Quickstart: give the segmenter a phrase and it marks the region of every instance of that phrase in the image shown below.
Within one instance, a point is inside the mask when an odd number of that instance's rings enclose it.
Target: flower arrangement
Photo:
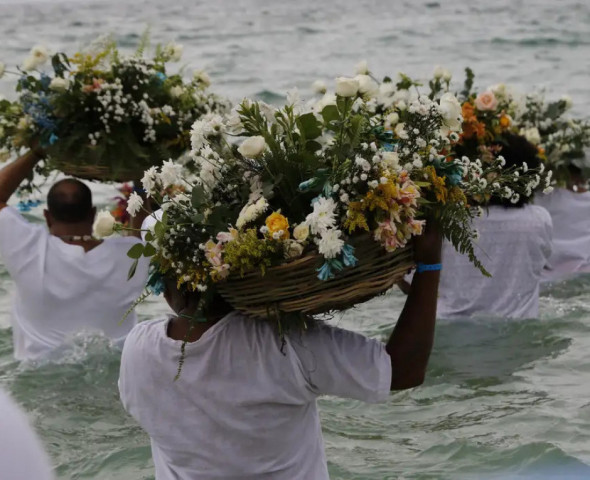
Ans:
[[[388,151],[416,184],[421,186],[421,196],[420,215],[438,220],[445,236],[459,251],[468,255],[473,263],[484,271],[475,254],[474,245],[477,233],[471,226],[472,219],[481,212],[477,205],[485,205],[492,196],[513,200],[540,185],[548,185],[550,174],[543,169],[532,169],[525,165],[507,168],[502,157],[497,155],[482,155],[480,148],[475,148],[464,154],[457,154],[458,148],[470,133],[470,117],[465,108],[450,91],[451,73],[438,67],[428,84],[430,91],[426,94],[421,92],[422,83],[400,73],[396,83],[388,76],[380,83],[363,63],[357,69],[357,75],[347,82],[357,82],[356,108],[363,111],[377,137],[376,144],[378,149]],[[501,132],[503,120],[501,115],[486,115],[486,132],[496,131]],[[485,113],[491,108],[488,98],[480,98],[476,101]],[[319,101],[320,108],[330,101],[330,93],[324,92],[324,97]],[[486,144],[485,135],[482,135],[481,144]],[[476,147],[480,146],[480,139],[476,138]]]
[[[197,71],[189,82],[184,79],[182,73],[172,74],[168,72],[168,64],[181,58],[182,46],[173,44],[164,47],[158,46],[153,56],[148,58],[144,55],[148,41],[146,34],[136,53],[130,57],[122,55],[113,41],[99,41],[87,50],[70,55],[59,53],[52,56],[43,47],[35,47],[18,71],[19,79],[16,89],[19,95],[17,103],[3,102],[0,106],[3,128],[0,132],[0,145],[4,156],[18,152],[20,148],[38,141],[48,154],[47,165],[40,165],[39,172],[45,175],[54,168],[85,178],[113,180],[130,180],[152,165],[160,165],[164,158],[179,158],[190,146],[190,127],[196,119],[213,112],[222,112],[228,107],[225,100],[207,91],[210,81],[206,73]],[[44,67],[50,61],[51,68]]]
[[[227,282],[244,277],[253,280],[252,271],[263,275],[278,266],[298,265],[313,258],[316,280],[327,285],[365,264],[361,252],[371,251],[378,259],[406,251],[412,237],[421,234],[428,219],[438,220],[447,238],[484,270],[476,258],[473,242],[477,235],[470,222],[480,209],[474,207],[471,199],[495,194],[506,196],[544,174],[523,168],[503,169],[501,158],[487,164],[453,156],[453,146],[460,138],[463,122],[460,102],[448,91],[434,98],[418,93],[418,83],[403,75],[397,84],[388,79],[379,84],[366,70],[355,78],[338,77],[334,95],[320,85],[324,97],[304,104],[296,91],[289,94],[287,105],[277,109],[262,102],[243,101],[230,115],[212,115],[194,122],[191,137],[191,166],[168,161],[147,170],[142,180],[144,189],[163,209],[145,235],[146,244],[136,244],[129,252],[130,258],[151,257],[154,273],[150,285],[161,285],[154,279],[163,275],[175,279],[178,287],[202,293],[202,309]],[[128,210],[131,215],[143,207],[140,196],[130,194]],[[448,79],[438,83],[448,88]]]
[[[477,94],[473,90],[474,74],[470,69],[466,69],[463,110],[464,119],[462,139],[462,143],[472,150],[478,150],[484,159],[495,153],[489,144],[500,139],[505,132],[519,133],[538,148],[540,157],[548,168],[554,172],[553,183],[564,187],[568,182],[570,177],[568,166],[572,164],[586,171],[587,177],[590,166],[584,162],[585,150],[590,147],[590,121],[572,118],[566,114],[572,108],[572,99],[566,96],[554,101],[547,101],[543,92],[534,92],[523,95],[502,83]]]

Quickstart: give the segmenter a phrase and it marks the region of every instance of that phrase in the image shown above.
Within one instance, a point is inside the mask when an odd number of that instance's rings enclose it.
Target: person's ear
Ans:
[[[50,213],[46,208],[43,212],[45,220],[48,227],[49,228],[51,228],[53,223],[53,219]]]

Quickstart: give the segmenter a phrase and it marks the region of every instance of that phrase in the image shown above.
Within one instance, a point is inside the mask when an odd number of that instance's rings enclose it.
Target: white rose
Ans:
[[[303,252],[303,246],[296,241],[292,240],[287,240],[284,245],[284,255],[287,260],[299,258]]]
[[[266,148],[266,143],[264,137],[260,136],[252,136],[243,141],[238,150],[241,155],[247,158],[255,158],[259,156],[263,153]]]
[[[444,73],[444,68],[438,65],[439,66],[436,66],[433,73],[433,77],[436,79],[440,79],[443,77]]]
[[[184,88],[181,86],[177,86],[179,85],[175,86],[170,89],[170,93],[173,98],[177,98],[181,96],[184,92]]]
[[[362,60],[362,61],[358,63],[355,67],[355,72],[358,74],[362,75],[366,75],[369,73],[368,64],[366,60]]]
[[[521,129],[520,134],[524,136],[528,141],[534,145],[538,145],[541,141],[541,137],[539,132],[537,128],[536,127],[532,127],[532,128],[525,129]]]
[[[69,89],[70,84],[70,80],[66,78],[56,77],[51,80],[49,87],[52,90],[58,92],[63,92]]]
[[[0,62],[0,78],[2,78],[4,76],[5,72],[5,64],[2,62]]]
[[[38,65],[34,57],[30,56],[23,61],[21,68],[24,71],[30,71],[35,69]]]
[[[439,108],[445,124],[451,131],[460,131],[462,127],[462,108],[460,103],[452,93],[446,93],[440,98]]]
[[[37,45],[31,49],[30,56],[37,62],[37,66],[41,65],[47,62],[49,58],[49,53],[46,47],[41,45]]]
[[[399,115],[395,112],[388,115],[385,120],[385,124],[388,128],[389,127],[396,125],[399,121]]]
[[[312,85],[312,88],[315,93],[321,94],[325,94],[327,90],[326,83],[320,80],[316,80]]]
[[[194,72],[193,77],[194,81],[196,81],[200,83],[205,87],[207,87],[211,85],[211,80],[209,76],[206,71],[200,70],[198,70]]]
[[[309,235],[310,230],[308,225],[306,223],[302,223],[298,225],[293,229],[293,236],[297,241],[302,242],[306,241]]]
[[[450,82],[452,78],[452,74],[450,70],[446,69],[443,69],[442,78],[445,82]]]
[[[105,209],[99,212],[96,216],[93,226],[93,236],[100,239],[101,238],[108,237],[114,233],[114,229],[116,222],[114,218],[109,211]]]
[[[357,95],[359,88],[359,81],[353,78],[343,77],[338,77],[336,80],[336,95],[343,97],[352,97]]]
[[[573,103],[572,98],[568,95],[563,95],[561,98],[561,102],[562,100],[565,104],[565,108],[567,109],[570,109],[573,105]],[[1,68],[1,64],[0,67],[0,72],[2,71]],[[0,74],[0,78],[2,76],[1,72]]]
[[[373,95],[378,92],[379,88],[378,84],[368,75],[362,75],[362,74],[355,77],[358,82],[359,86],[358,91],[362,94],[366,94]]]

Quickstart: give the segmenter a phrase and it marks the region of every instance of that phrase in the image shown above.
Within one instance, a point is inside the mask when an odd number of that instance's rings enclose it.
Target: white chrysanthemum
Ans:
[[[313,108],[315,112],[321,113],[325,107],[332,105],[336,105],[336,100],[337,102],[336,95],[328,92],[324,94],[324,95],[314,106]]]
[[[174,162],[170,159],[170,160],[164,162],[161,168],[160,178],[163,188],[166,188],[170,186],[179,184],[182,179],[182,166]]]
[[[141,181],[143,187],[148,197],[151,195],[156,193],[157,177],[157,170],[154,165],[144,172],[144,175]]]
[[[319,253],[328,259],[334,258],[340,254],[344,245],[344,240],[341,239],[342,233],[339,229],[328,229],[323,232],[317,244]]]
[[[355,159],[355,165],[362,169],[365,173],[371,170],[371,164],[365,159],[363,157],[357,156]]]
[[[176,85],[170,89],[170,94],[173,98],[177,98],[181,96],[185,91],[185,90],[182,86],[178,85]]]
[[[208,139],[209,137],[218,135],[224,132],[225,127],[221,116],[217,114],[209,114],[194,123],[191,130],[191,143],[193,152],[199,152],[204,146],[208,144]]]
[[[136,192],[132,192],[128,200],[127,205],[127,211],[131,216],[135,216],[139,212],[143,205],[143,199]]]
[[[268,203],[264,197],[262,197],[254,203],[250,203],[244,206],[240,213],[236,222],[236,226],[239,230],[249,223],[254,221],[268,209]]]
[[[314,202],[313,207],[313,212],[308,215],[305,222],[310,226],[310,230],[314,235],[323,233],[327,229],[335,227],[336,223],[336,210],[337,206],[335,202],[332,198],[319,197],[317,201]]]
[[[169,57],[171,61],[176,62],[180,61],[182,57],[184,48],[183,45],[178,44],[174,43],[171,43],[165,47],[165,52]]]

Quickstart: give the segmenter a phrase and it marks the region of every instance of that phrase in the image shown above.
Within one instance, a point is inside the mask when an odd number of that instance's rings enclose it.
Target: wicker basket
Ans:
[[[414,264],[412,248],[408,246],[390,253],[386,252],[367,236],[364,235],[354,238],[355,254],[358,260],[358,267],[346,268],[332,280],[322,281],[317,278],[317,270],[324,260],[319,254],[311,254],[284,265],[269,268],[264,276],[259,272],[248,273],[242,277],[233,275],[226,282],[218,284],[218,291],[234,308],[259,317],[272,317],[280,313],[299,312],[311,315],[346,309],[368,300],[385,292],[401,279]]]
[[[123,182],[131,181],[142,177],[144,172],[141,168],[135,169],[118,169],[114,170],[111,166],[99,163],[93,164],[77,164],[71,163],[66,160],[52,158],[52,166],[67,175],[87,180]]]

